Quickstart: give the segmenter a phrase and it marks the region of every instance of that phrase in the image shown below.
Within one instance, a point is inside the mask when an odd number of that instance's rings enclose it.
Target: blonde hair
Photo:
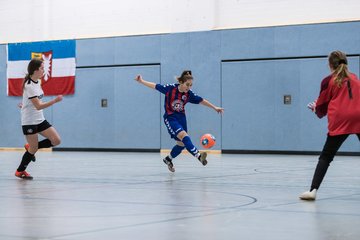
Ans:
[[[341,87],[344,79],[349,77],[349,72],[347,64],[348,63],[347,59],[346,54],[340,51],[333,51],[329,56],[328,58],[329,64],[333,71],[334,80],[335,84],[339,87]]]

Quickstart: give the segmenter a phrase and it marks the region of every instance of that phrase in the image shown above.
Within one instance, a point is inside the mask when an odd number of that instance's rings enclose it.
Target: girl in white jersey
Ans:
[[[31,161],[35,161],[35,156],[34,156],[38,149],[43,148],[47,148],[61,144],[60,143],[60,137],[56,130],[44,118],[43,109],[48,107],[62,100],[62,95],[58,95],[55,99],[47,102],[42,102],[43,92],[40,81],[39,81],[44,74],[44,65],[42,59],[32,59],[27,66],[28,73],[25,78],[23,84],[23,97],[21,111],[21,121],[23,132],[28,143],[25,146],[26,151],[23,156],[20,164],[15,173],[15,176],[23,179],[32,180],[33,178],[30,174],[25,171],[27,166]],[[38,134],[42,135],[45,139],[39,142],[38,139]]]

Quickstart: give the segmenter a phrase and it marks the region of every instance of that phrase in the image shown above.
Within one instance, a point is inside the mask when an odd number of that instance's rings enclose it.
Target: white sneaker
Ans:
[[[314,189],[310,192],[311,191],[307,191],[303,193],[298,197],[302,200],[314,201],[316,198],[316,194],[317,190],[315,189]]]

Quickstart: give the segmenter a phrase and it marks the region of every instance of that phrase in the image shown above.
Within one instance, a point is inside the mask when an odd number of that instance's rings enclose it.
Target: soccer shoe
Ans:
[[[174,172],[175,172],[175,168],[174,167],[171,159],[167,156],[167,157],[163,159],[163,161],[168,167],[169,171]]]
[[[204,166],[208,164],[206,163],[208,163],[206,159],[207,155],[207,153],[206,152],[202,152],[198,158],[198,159],[202,164]]]
[[[314,189],[310,192],[311,191],[307,191],[301,194],[299,197],[301,200],[314,201],[316,198],[316,194],[317,190],[315,189]]]
[[[30,146],[27,142],[24,146],[24,147],[27,152]],[[36,160],[35,154],[34,156],[31,160],[31,161],[35,162]]]
[[[16,177],[21,178],[27,180],[32,180],[33,178],[30,174],[25,171],[22,171],[20,172],[16,170],[15,175]]]

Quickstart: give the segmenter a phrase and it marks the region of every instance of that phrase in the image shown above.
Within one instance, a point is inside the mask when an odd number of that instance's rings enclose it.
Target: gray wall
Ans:
[[[189,132],[195,144],[199,146],[199,139],[202,134],[209,132],[217,137],[217,144],[213,149],[237,150],[320,151],[326,137],[327,125],[326,119],[319,120],[306,108],[306,104],[317,97],[321,79],[329,73],[326,56],[332,51],[338,49],[350,54],[349,63],[351,71],[359,75],[360,33],[360,22],[324,24],[230,30],[125,37],[77,40],[77,51],[76,93],[72,96],[66,96],[64,101],[45,111],[46,117],[56,128],[62,136],[63,141],[60,147],[67,148],[165,149],[171,148],[174,142],[170,139],[162,121],[163,107],[163,95],[136,83],[133,77],[138,73],[151,82],[172,83],[183,69],[191,69],[195,78],[193,90],[210,101],[225,108],[225,114],[221,117],[212,110],[201,105],[187,105],[187,113]],[[17,105],[21,97],[6,97],[6,45],[0,45],[0,74],[3,80],[0,85],[1,134],[0,147],[21,147],[24,141],[20,125],[20,114]],[[340,150],[345,151],[360,151],[358,141],[353,138]],[[292,95],[292,105],[283,105],[283,95]],[[108,98],[108,108],[100,108],[101,98]]]

